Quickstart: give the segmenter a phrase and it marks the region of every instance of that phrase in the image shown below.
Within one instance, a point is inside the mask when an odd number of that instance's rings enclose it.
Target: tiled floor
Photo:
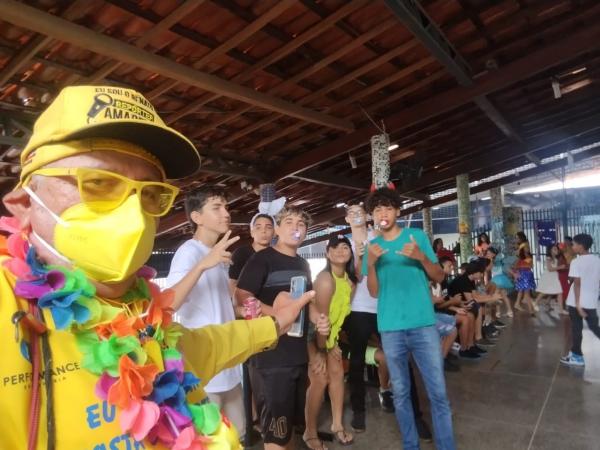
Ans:
[[[568,330],[568,318],[554,314],[540,313],[537,318],[531,318],[525,314],[519,315],[503,333],[498,344],[482,362],[461,362],[461,372],[447,374],[447,383],[454,416],[454,426],[458,450],[600,450],[600,343],[589,331],[585,330],[583,348],[587,364],[585,369],[575,369],[562,366],[557,362],[566,345],[565,337]],[[354,445],[346,448],[357,450],[395,450],[403,448],[394,415],[380,411],[375,388],[368,391],[367,432],[356,436]],[[428,403],[420,385],[421,405],[429,424]],[[322,430],[328,431],[328,404],[324,406]],[[436,448],[432,443],[422,443],[423,450]],[[339,445],[326,443],[329,449],[343,448]],[[346,410],[346,425],[350,422],[351,412]]]

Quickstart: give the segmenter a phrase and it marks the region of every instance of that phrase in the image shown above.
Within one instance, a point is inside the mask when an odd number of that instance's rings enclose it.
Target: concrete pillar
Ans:
[[[390,143],[388,134],[373,135],[371,139],[372,161],[372,183],[376,189],[382,188],[388,186],[390,175],[390,160],[389,149]]]
[[[504,255],[512,256],[516,256],[516,233],[523,230],[523,212],[521,207],[503,207],[503,214],[504,238],[504,247],[503,251]]]
[[[457,189],[458,211],[458,226],[460,249],[461,262],[466,262],[473,253],[473,244],[471,238],[471,217],[470,198],[469,181],[468,174],[461,174],[456,177]]]
[[[422,209],[423,225],[423,229],[431,241],[433,241],[433,234],[432,215],[431,208],[427,207],[426,207]]]
[[[502,209],[504,206],[504,191],[502,186],[501,186],[490,189],[491,212],[493,219],[494,217],[501,218],[502,216]]]
[[[495,247],[503,250],[505,246],[504,237],[503,212],[504,202],[504,195],[503,188],[502,186],[490,189],[491,217],[491,241]]]

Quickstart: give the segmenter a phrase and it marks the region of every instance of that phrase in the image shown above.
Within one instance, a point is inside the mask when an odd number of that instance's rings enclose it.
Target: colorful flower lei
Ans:
[[[3,264],[17,279],[15,290],[17,296],[36,302],[39,308],[49,310],[57,329],[71,331],[75,336],[78,347],[82,354],[82,367],[99,376],[95,389],[96,396],[119,409],[120,428],[138,441],[146,439],[153,445],[159,442],[174,450],[204,450],[209,448],[230,449],[229,440],[235,433],[230,423],[214,403],[195,404],[187,402],[187,393],[198,386],[200,380],[190,372],[184,371],[182,356],[175,347],[182,332],[180,326],[172,321],[173,292],[169,291],[161,292],[159,287],[148,281],[156,275],[152,269],[144,268],[139,271],[136,285],[124,297],[120,303],[126,307],[134,303],[144,302],[149,303],[146,313],[129,316],[124,308],[105,303],[95,296],[95,287],[79,269],[70,270],[57,266],[44,266],[37,260],[34,248],[30,245],[17,220],[9,217],[0,217],[0,229],[9,233],[8,239],[0,235],[0,255],[10,256]]]

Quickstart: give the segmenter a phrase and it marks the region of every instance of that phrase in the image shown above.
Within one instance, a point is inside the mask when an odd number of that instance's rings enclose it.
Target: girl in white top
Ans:
[[[539,311],[539,306],[546,297],[556,296],[558,305],[562,311],[563,307],[563,302],[562,287],[559,280],[558,271],[566,267],[559,263],[560,250],[557,244],[554,244],[548,247],[546,258],[546,270],[541,276],[538,283],[537,290],[538,295],[534,303],[534,308]],[[547,306],[548,310],[551,311],[552,307],[549,299]]]

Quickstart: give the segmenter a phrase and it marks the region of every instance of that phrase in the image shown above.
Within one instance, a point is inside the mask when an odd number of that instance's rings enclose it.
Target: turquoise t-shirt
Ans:
[[[401,251],[405,244],[410,243],[411,234],[423,253],[433,262],[437,262],[437,258],[426,234],[420,229],[404,228],[396,239],[389,241],[384,240],[381,235],[374,239],[369,244],[379,244],[383,249],[388,251],[381,256],[375,265],[379,285],[378,296],[378,327],[380,332],[405,330],[435,325],[435,316],[430,291],[428,277],[421,263],[396,253],[396,251]],[[367,275],[367,259],[365,256],[362,269],[363,275]]]

